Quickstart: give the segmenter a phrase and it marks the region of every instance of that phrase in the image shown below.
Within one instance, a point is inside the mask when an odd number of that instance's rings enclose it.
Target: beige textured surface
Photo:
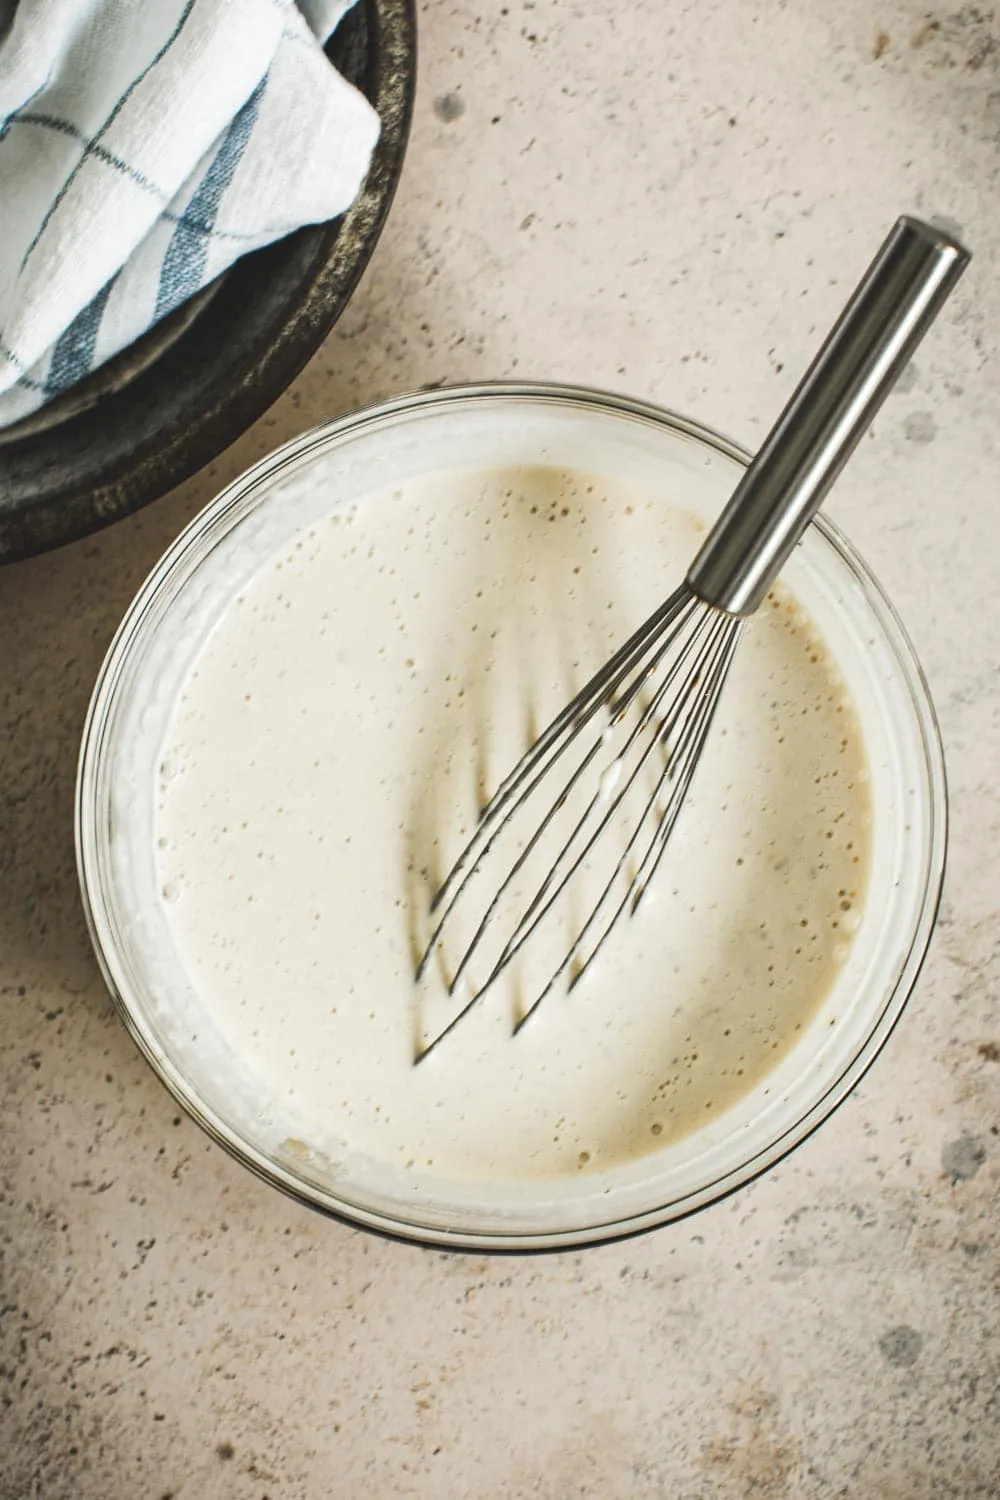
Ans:
[[[506,3],[424,3],[421,84],[410,158],[390,225],[348,315],[291,392],[215,466],[154,509],[98,538],[0,574],[3,728],[0,732],[0,944],[4,1097],[0,1211],[0,1495],[5,1500],[248,1500],[375,1496],[724,1500],[869,1495],[891,1500],[1000,1496],[1000,1014],[997,1007],[999,546],[996,525],[1000,213],[1000,29],[990,7],[928,10],[904,0],[644,0],[510,0]],[[87,947],[72,873],[71,798],[77,735],[98,662],[132,590],[188,515],[256,456],[321,418],[409,386],[479,376],[558,376],[624,389],[691,413],[748,442],[758,437],[890,219],[902,208],[951,216],[979,253],[970,275],[829,507],[888,585],[920,648],[941,714],[952,781],[953,841],[944,917],[909,1013],[865,1084],[811,1142],[760,1183],[686,1224],[619,1247],[537,1260],[452,1258],[380,1242],[313,1217],[250,1178],[178,1115],[114,1018]]]

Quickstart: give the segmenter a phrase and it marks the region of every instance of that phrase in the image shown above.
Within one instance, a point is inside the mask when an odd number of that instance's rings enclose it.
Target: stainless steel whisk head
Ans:
[[[756,610],[854,448],[966,266],[970,254],[948,234],[909,217],[897,222],[692,563],[684,582],[612,656],[538,737],[491,797],[470,840],[432,900],[432,933],[416,970],[419,981],[441,957],[450,933],[459,934],[455,967],[443,966],[448,995],[462,994],[458,1009],[416,1053],[418,1063],[442,1042],[539,933],[552,912],[585,891],[570,941],[523,1005],[513,1027],[518,1031],[565,974],[571,988],[589,968],[623,915],[634,913],[660,865],[703,750],[746,617]],[[494,862],[499,871],[474,900]],[[607,870],[594,863],[610,847]],[[526,834],[516,833],[534,808]]]
[[[540,790],[549,792],[547,803],[522,845],[513,852],[447,983],[453,995],[481,950],[502,904],[544,839],[553,852],[539,884],[521,907],[482,978],[422,1056],[450,1032],[529,942],[601,842],[621,832],[619,814],[630,799],[640,805],[605,881],[570,946],[515,1023],[518,1031],[564,973],[571,971],[571,986],[581,979],[625,909],[635,911],[661,859],[707,735],[742,626],[742,620],[705,606],[685,583],[624,644],[538,738],[490,799],[472,836],[433,901],[435,926],[417,974],[422,977],[460,903],[473,899],[471,888],[503,835]]]

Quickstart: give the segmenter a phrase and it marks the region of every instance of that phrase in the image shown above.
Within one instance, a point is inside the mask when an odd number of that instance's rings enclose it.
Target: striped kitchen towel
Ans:
[[[143,0],[0,0],[0,427],[20,419],[87,374],[224,271],[237,258],[306,224],[332,219],[350,206],[364,178],[379,129],[373,108],[332,68],[321,46],[353,0]]]

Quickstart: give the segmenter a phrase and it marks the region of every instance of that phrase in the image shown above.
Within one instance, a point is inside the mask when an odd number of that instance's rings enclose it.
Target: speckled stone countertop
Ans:
[[[988,5],[926,9],[903,0],[536,0],[430,0],[422,6],[420,89],[410,156],[386,234],[345,319],[286,397],[208,471],[140,516],[92,540],[0,573],[0,940],[3,1092],[0,1324],[0,1495],[3,1500],[291,1500],[365,1496],[738,1500],[1000,1496],[1000,946],[998,942],[1000,547],[996,502],[1000,316],[1000,19]],[[256,1181],[181,1117],[116,1020],[87,945],[73,871],[71,808],[77,737],[99,661],[131,593],[181,524],[224,483],[277,443],[346,408],[425,383],[517,375],[587,381],[653,399],[754,443],[892,219],[901,210],[949,217],[977,252],[971,271],[828,506],[890,590],[920,651],[941,716],[951,780],[952,838],[946,900],[930,957],[902,1024],[860,1090],[778,1170],[698,1218],[620,1246],[538,1259],[481,1259],[402,1248],[321,1220]]]

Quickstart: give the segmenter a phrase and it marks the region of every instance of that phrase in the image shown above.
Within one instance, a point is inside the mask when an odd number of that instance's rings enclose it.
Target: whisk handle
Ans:
[[[689,570],[688,583],[703,600],[733,615],[748,615],[757,608],[968,263],[970,253],[948,233],[908,216],[899,218],[783,412],[746,471]]]

